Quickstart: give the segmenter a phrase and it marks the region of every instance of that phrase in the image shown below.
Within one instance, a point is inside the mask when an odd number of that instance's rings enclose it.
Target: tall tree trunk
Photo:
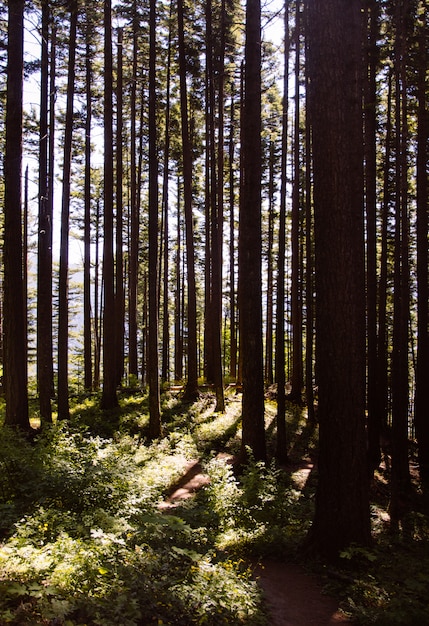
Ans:
[[[307,411],[308,420],[310,424],[315,424],[316,420],[314,401],[313,376],[314,346],[314,252],[312,194],[312,138],[308,99],[309,87],[308,71],[305,71],[305,106],[306,110],[305,133],[305,222],[306,226],[305,233],[305,251],[306,257],[305,280],[306,333],[305,338],[305,380]],[[308,58],[308,23],[307,6],[305,2],[304,7],[304,22],[306,54]]]
[[[428,305],[429,297],[428,268],[428,185],[427,172],[429,121],[427,107],[426,79],[428,68],[428,26],[424,20],[419,27],[418,52],[418,80],[417,177],[417,273],[418,295],[417,311],[418,317],[418,332],[417,355],[415,401],[415,423],[418,446],[419,470],[421,479],[427,486],[429,483],[429,420],[427,414],[427,390],[429,366],[429,309]]]
[[[290,39],[289,32],[289,0],[285,0],[285,8],[284,27],[285,31],[284,52],[283,104],[282,119],[281,175],[279,223],[277,271],[276,316],[275,357],[275,371],[277,386],[277,413],[276,420],[277,430],[276,457],[279,462],[284,464],[287,460],[286,415],[286,395],[285,386],[286,382],[285,341],[285,265],[286,243],[286,213],[287,163],[288,111],[289,85],[289,78],[288,74]]]
[[[235,124],[235,110],[234,93],[233,90],[231,94],[230,117],[229,154],[229,210],[230,214],[229,219],[229,267],[230,289],[230,378],[235,381],[237,376],[237,344],[236,311],[235,258],[235,196],[234,173],[235,141],[234,142]]]
[[[319,480],[317,489],[315,518],[308,538],[308,547],[330,558],[336,558],[340,550],[354,542],[364,546],[370,539],[370,526],[365,424],[365,285],[363,195],[363,147],[361,89],[361,17],[359,0],[313,0],[308,2],[309,34],[308,54],[310,89],[310,111],[313,133],[315,248],[316,326],[316,363],[319,392]]]
[[[274,142],[270,141],[268,197],[268,227],[267,258],[266,317],[265,350],[265,367],[264,376],[266,384],[273,385],[273,288],[273,255],[274,233],[274,161],[275,157],[274,152]]]
[[[171,18],[172,6],[170,6],[170,19],[167,64],[166,103],[165,124],[164,153],[163,176],[162,204],[163,216],[163,250],[164,254],[163,261],[163,317],[162,340],[162,354],[161,377],[164,382],[170,379],[170,367],[169,363],[170,351],[170,318],[169,295],[169,170],[170,148],[170,110],[171,58],[171,42],[172,38],[171,33]]]
[[[160,397],[158,353],[158,247],[158,169],[157,146],[156,109],[156,0],[150,0],[150,15],[149,19],[150,33],[149,58],[149,234],[149,273],[148,277],[149,303],[148,348],[149,413],[149,435],[152,440],[161,436],[161,420]]]
[[[381,432],[377,402],[377,271],[376,194],[377,169],[376,156],[376,129],[377,125],[376,110],[376,77],[378,57],[377,45],[378,27],[378,9],[376,0],[367,0],[365,5],[364,22],[364,50],[365,54],[364,79],[364,130],[365,152],[365,192],[366,226],[367,308],[367,381],[368,441],[368,452],[370,472],[379,466],[380,459],[380,436]]]
[[[52,369],[53,352],[52,333],[52,217],[49,210],[48,195],[48,136],[49,62],[48,48],[49,34],[49,10],[48,1],[44,0],[42,4],[41,70],[39,153],[39,195],[38,240],[37,313],[37,374],[39,398],[40,417],[42,425],[52,423],[51,397],[53,384]]]
[[[181,115],[184,195],[184,205],[186,232],[187,284],[187,325],[188,329],[187,344],[188,361],[187,382],[184,397],[186,401],[194,401],[198,395],[198,369],[197,346],[197,321],[196,298],[195,261],[192,204],[192,156],[189,127],[186,76],[186,63],[184,33],[183,0],[178,0],[178,28],[179,50],[180,96]]]
[[[6,406],[5,425],[18,427],[29,431],[28,403],[26,370],[26,328],[23,303],[24,298],[22,244],[22,222],[21,199],[22,185],[21,181],[22,167],[22,124],[23,102],[23,22],[24,0],[11,0],[8,4],[8,52],[7,75],[6,124],[6,139],[4,165],[4,237],[3,250],[4,272],[4,383]]]
[[[118,28],[118,32],[116,101],[117,111],[116,140],[116,237],[115,312],[116,372],[116,384],[120,386],[124,373],[124,320],[125,316],[123,256],[123,138],[123,51],[123,35],[122,28]]]
[[[177,187],[177,240],[176,247],[175,270],[176,285],[175,288],[175,313],[174,336],[174,377],[177,382],[183,379],[183,350],[182,327],[183,317],[181,277],[182,279],[181,264],[182,255],[181,250],[182,246],[181,241],[180,199],[180,181],[178,176]]]
[[[70,25],[68,71],[66,114],[64,141],[63,186],[62,191],[61,224],[60,258],[59,277],[59,307],[58,330],[58,419],[69,419],[69,414],[68,363],[69,353],[68,345],[69,321],[68,296],[69,282],[69,235],[71,180],[72,142],[73,134],[73,111],[75,80],[75,67],[77,20],[77,1],[73,0],[70,6]]]
[[[302,312],[301,271],[300,210],[300,96],[299,92],[300,82],[300,2],[297,0],[295,14],[295,99],[294,139],[293,154],[294,158],[293,175],[291,241],[291,314],[292,336],[292,367],[290,401],[296,403],[302,403],[303,373],[302,352],[303,348],[302,333]]]
[[[86,82],[86,109],[85,132],[85,170],[84,193],[84,309],[84,386],[86,390],[91,390],[93,385],[92,370],[92,343],[91,320],[91,211],[91,154],[92,150],[91,143],[92,109],[92,77],[91,46],[91,38],[93,31],[91,19],[91,8],[88,0],[86,2],[86,56],[85,60]]]
[[[243,163],[242,200],[240,204],[239,239],[239,304],[240,326],[240,346],[242,358],[243,397],[242,402],[242,457],[247,458],[247,446],[258,461],[266,458],[264,415],[264,395],[262,329],[262,263],[261,202],[261,163],[262,159],[261,142],[261,11],[260,0],[247,0],[245,38],[245,69],[244,100],[242,126],[242,153]]]
[[[139,212],[138,208],[139,204],[137,190],[136,138],[136,120],[137,116],[136,103],[137,69],[138,37],[139,24],[136,0],[133,0],[133,17],[132,21],[133,41],[132,75],[133,79],[131,84],[130,105],[130,175],[131,179],[130,183],[131,191],[130,203],[131,207],[131,217],[129,251],[128,315],[129,333],[128,362],[129,376],[138,377],[137,321],[137,300],[138,272]]]
[[[101,409],[110,409],[116,407],[118,403],[116,387],[115,314],[114,271],[113,230],[113,203],[114,187],[113,182],[114,178],[113,157],[113,93],[112,78],[113,74],[112,47],[111,0],[104,0],[104,142],[104,222],[103,267],[104,297],[103,335],[103,385],[101,401]]]
[[[403,3],[397,3],[395,21],[396,34],[395,47],[395,130],[396,134],[395,153],[395,233],[393,337],[391,370],[392,414],[392,460],[390,512],[392,529],[397,529],[400,521],[407,513],[409,506],[410,477],[408,451],[408,418],[409,396],[408,347],[409,307],[409,266],[408,251],[409,229],[408,218],[407,143],[408,139],[406,61],[406,33],[404,7]]]

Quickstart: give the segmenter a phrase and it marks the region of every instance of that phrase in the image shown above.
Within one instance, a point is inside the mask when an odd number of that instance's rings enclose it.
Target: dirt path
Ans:
[[[322,589],[316,578],[306,573],[302,567],[296,564],[271,561],[266,561],[255,567],[255,575],[263,591],[271,617],[270,626],[325,626],[335,624],[352,624],[338,609],[338,605],[334,599],[323,594]]]
[[[270,626],[326,626],[338,624],[352,624],[338,609],[338,605],[334,599],[324,594],[321,587],[316,578],[306,573],[301,565],[267,560],[254,566],[254,576],[263,591],[270,617]],[[186,473],[174,487],[169,495],[159,506],[160,510],[168,511],[175,508],[181,501],[190,497],[199,489],[208,484],[209,478],[203,472],[199,461],[191,461],[188,466]]]

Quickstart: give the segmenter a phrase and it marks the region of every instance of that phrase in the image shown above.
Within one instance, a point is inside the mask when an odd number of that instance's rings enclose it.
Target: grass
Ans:
[[[119,410],[100,414],[97,396],[74,398],[69,424],[61,423],[38,435],[32,443],[6,428],[0,430],[0,624],[141,626],[146,624],[199,625],[262,625],[268,622],[262,596],[247,564],[264,556],[300,560],[300,545],[312,521],[316,479],[310,463],[317,452],[317,431],[307,423],[304,409],[289,406],[287,425],[291,464],[287,471],[273,464],[250,462],[238,478],[232,466],[217,456],[220,451],[235,455],[240,445],[240,396],[228,395],[226,414],[213,413],[214,399],[208,392],[192,405],[182,405],[179,398],[166,392],[163,397],[164,438],[149,444],[145,437],[148,421],[147,396],[135,392],[122,395]],[[426,590],[429,584],[428,517],[423,509],[412,514],[407,532],[395,537],[388,532],[385,476],[379,474],[374,491],[372,509],[374,542],[370,551],[354,546],[344,552],[336,568],[308,562],[323,578],[328,589],[341,596],[343,608],[362,624],[429,624]],[[192,461],[199,459],[210,479],[209,485],[167,514],[158,507]],[[275,404],[267,403],[266,423],[270,450],[274,450]]]

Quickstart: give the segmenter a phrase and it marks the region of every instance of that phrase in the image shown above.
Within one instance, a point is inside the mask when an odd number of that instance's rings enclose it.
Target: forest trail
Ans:
[[[254,576],[263,593],[270,618],[269,626],[325,626],[352,623],[339,609],[335,599],[323,593],[322,587],[316,577],[307,573],[301,565],[292,563],[270,560],[260,561],[252,567]],[[159,504],[160,511],[169,511],[179,505],[181,501],[192,497],[194,493],[209,483],[209,477],[205,474],[199,461],[193,461],[188,464],[186,472],[183,476],[174,486],[164,501]],[[220,453],[219,457],[224,458],[226,462],[231,462],[233,456]]]

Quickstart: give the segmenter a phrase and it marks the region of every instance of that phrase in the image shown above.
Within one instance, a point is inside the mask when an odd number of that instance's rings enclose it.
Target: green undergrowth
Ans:
[[[163,438],[150,443],[147,439],[148,415],[147,396],[131,390],[122,393],[118,410],[100,413],[98,396],[83,396],[73,399],[70,423],[58,423],[30,440],[4,427],[0,429],[0,624],[68,626],[220,625],[261,625],[270,623],[261,593],[249,564],[264,559],[301,560],[300,546],[312,521],[317,474],[311,466],[317,447],[317,428],[308,424],[303,408],[288,406],[289,467],[250,461],[238,474],[233,461],[241,443],[240,396],[227,395],[225,414],[214,413],[214,397],[206,392],[195,403],[184,405],[178,394],[163,394]],[[390,536],[385,525],[387,502],[379,499],[372,504],[374,543],[371,550],[353,547],[343,553],[335,568],[306,562],[324,576],[327,589],[340,596],[343,608],[361,624],[428,624],[427,591],[429,584],[428,524],[424,512],[413,514],[406,536]],[[193,496],[167,509],[160,507],[180,479],[197,459],[211,480]],[[275,405],[267,402],[266,426],[270,456],[275,445]]]

